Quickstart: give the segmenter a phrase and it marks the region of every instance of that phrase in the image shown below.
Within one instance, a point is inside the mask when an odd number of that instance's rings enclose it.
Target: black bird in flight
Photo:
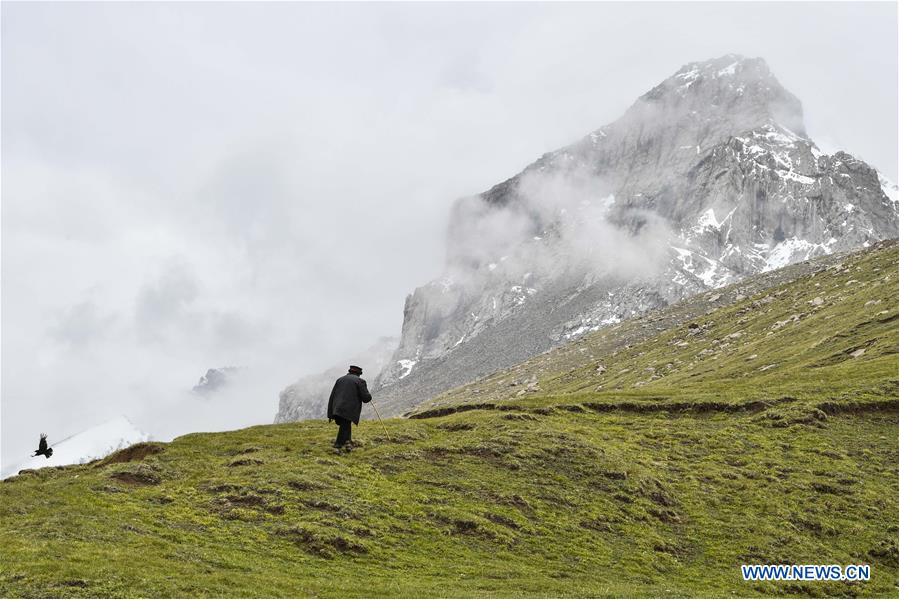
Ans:
[[[47,436],[45,433],[41,433],[40,437],[39,446],[37,450],[32,457],[35,457],[39,455],[44,455],[48,459],[52,456],[53,452],[52,448],[48,447],[47,440]]]

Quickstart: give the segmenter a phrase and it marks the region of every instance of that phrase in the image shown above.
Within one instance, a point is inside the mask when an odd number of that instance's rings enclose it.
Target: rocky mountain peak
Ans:
[[[573,144],[545,154],[521,173],[495,186],[479,196],[487,205],[504,206],[521,202],[520,180],[533,173],[588,173],[606,183],[605,187],[627,192],[628,198],[657,197],[668,185],[669,181],[686,176],[691,168],[714,148],[734,137],[759,129],[777,129],[790,138],[807,139],[801,102],[780,84],[763,59],[728,54],[708,61],[689,63],[640,97],[619,119],[592,132]],[[457,229],[457,209],[450,227],[451,233]],[[448,256],[455,257],[456,253],[451,246]]]
[[[676,73],[642,96],[632,109],[641,112],[641,105],[648,105],[658,109],[661,105],[666,114],[673,112],[695,114],[700,112],[705,121],[719,120],[724,124],[729,125],[730,133],[754,128],[770,121],[775,122],[801,136],[806,137],[800,101],[781,85],[762,58],[747,58],[733,53],[707,61],[690,63],[682,67]]]

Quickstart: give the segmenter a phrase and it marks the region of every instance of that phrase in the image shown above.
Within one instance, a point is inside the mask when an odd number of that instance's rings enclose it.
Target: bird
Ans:
[[[48,447],[47,440],[47,436],[44,432],[40,434],[39,446],[35,453],[34,453],[32,457],[35,457],[39,455],[44,455],[48,459],[52,456],[53,452],[52,448]]]

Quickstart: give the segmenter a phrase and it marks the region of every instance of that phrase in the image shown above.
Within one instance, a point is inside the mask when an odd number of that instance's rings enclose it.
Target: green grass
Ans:
[[[645,319],[607,330],[436,399],[411,419],[387,419],[390,441],[376,422],[365,421],[355,434],[364,446],[347,456],[328,451],[337,427],[316,421],[257,427],[225,433],[187,435],[170,443],[134,448],[93,464],[28,472],[0,484],[0,596],[9,597],[217,597],[636,597],[899,596],[899,426],[896,299],[899,276],[899,246],[892,244],[844,259],[842,265],[722,306],[627,344],[619,336]],[[743,583],[738,566],[742,563],[871,563],[872,581],[865,583]],[[796,312],[800,320],[771,328]],[[821,295],[821,306],[807,303]]]

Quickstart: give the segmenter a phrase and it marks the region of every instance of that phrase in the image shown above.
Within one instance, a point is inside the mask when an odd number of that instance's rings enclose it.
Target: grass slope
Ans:
[[[225,433],[187,435],[167,444],[141,444],[92,464],[27,472],[0,484],[0,595],[12,597],[324,596],[552,597],[895,596],[899,593],[899,447],[897,295],[899,245],[886,243],[870,251],[827,262],[784,284],[686,318],[662,312],[612,331],[607,330],[437,399],[410,419],[386,420],[392,441],[371,421],[359,428],[364,447],[346,456],[326,451],[336,429],[321,421],[265,426]],[[873,580],[866,583],[743,583],[740,563],[871,563]]]

